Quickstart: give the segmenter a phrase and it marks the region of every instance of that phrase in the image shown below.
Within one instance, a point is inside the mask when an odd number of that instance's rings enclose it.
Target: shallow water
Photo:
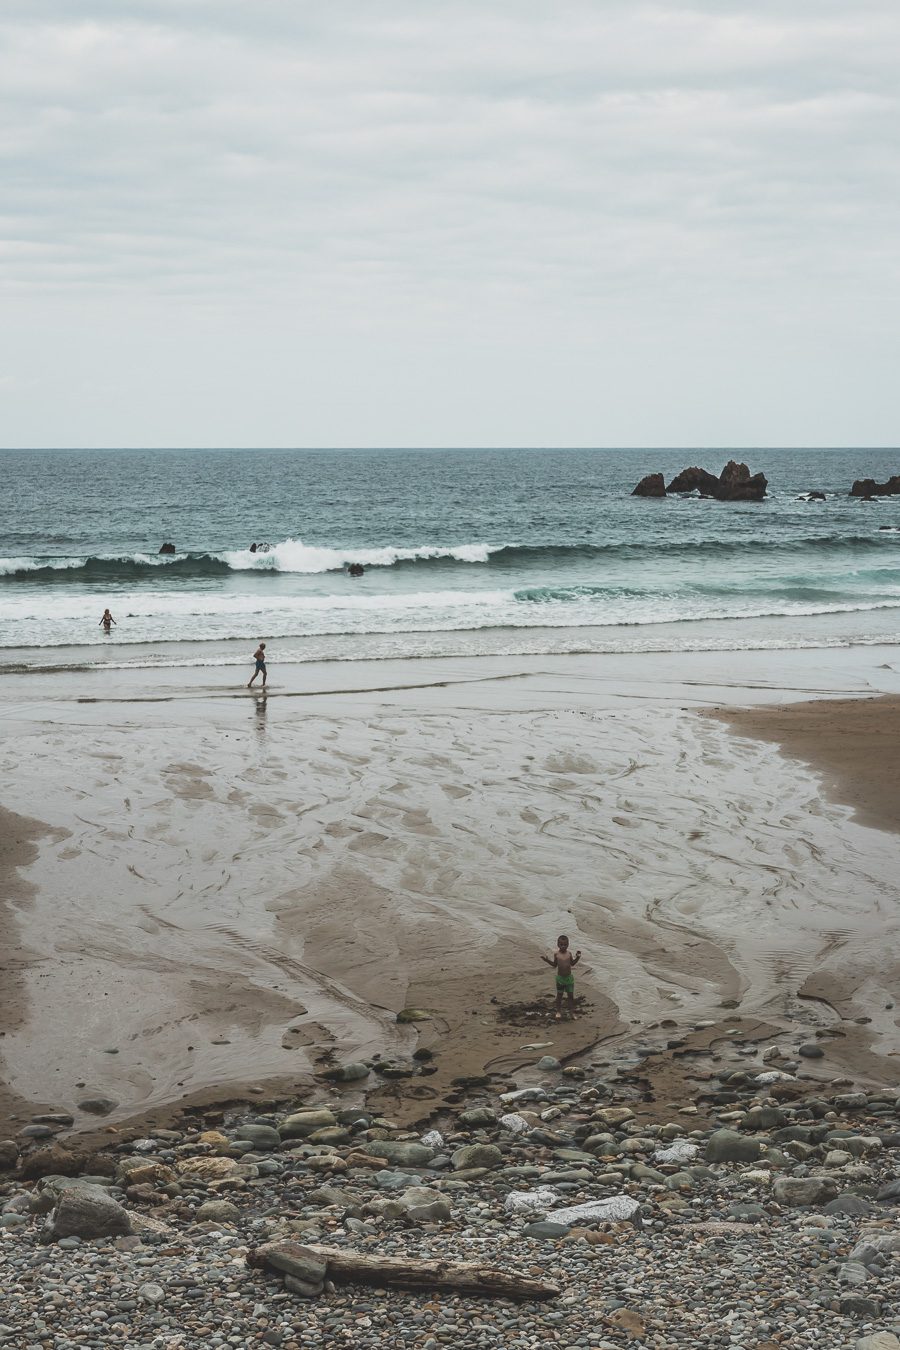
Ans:
[[[690,462],[720,470],[729,455],[718,451],[493,450],[489,451],[0,451],[4,490],[0,504],[0,670],[52,664],[222,664],[246,659],[245,643],[268,639],[274,661],[570,651],[664,651],[892,643],[900,630],[900,497],[867,504],[846,495],[856,476],[888,477],[899,468],[893,452],[750,450],[739,455],[770,478],[769,498],[763,503],[725,504],[693,498],[635,499],[629,493],[643,473],[659,470],[669,476]],[[109,639],[97,625],[106,604],[118,622]],[[343,569],[353,560],[363,563],[366,575],[352,580]],[[825,503],[797,499],[813,487],[827,492]],[[176,555],[159,555],[162,541],[176,543]]]

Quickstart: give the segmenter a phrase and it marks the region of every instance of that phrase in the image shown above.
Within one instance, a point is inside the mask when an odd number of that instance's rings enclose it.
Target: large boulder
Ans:
[[[718,495],[719,487],[719,479],[713,474],[696,466],[692,466],[683,470],[671,480],[666,489],[667,493],[686,493],[698,491],[703,495],[714,497]]]
[[[279,1132],[274,1128],[264,1124],[247,1123],[236,1127],[233,1133],[233,1138],[237,1141],[250,1143],[255,1151],[270,1151],[278,1149],[281,1144],[281,1138]]]
[[[625,1195],[616,1195],[550,1211],[547,1215],[548,1220],[555,1223],[568,1225],[607,1221],[616,1222],[630,1220],[634,1221],[640,1207],[640,1202],[633,1197]]]
[[[894,475],[883,484],[879,484],[873,479],[856,480],[853,484],[849,495],[863,498],[884,495],[900,495],[900,475]]]
[[[64,1190],[61,1194],[57,1205],[41,1232],[40,1239],[42,1243],[50,1243],[65,1237],[75,1236],[87,1239],[111,1236],[128,1235],[131,1231],[130,1215],[101,1187],[89,1184],[81,1184]]]
[[[630,495],[658,498],[667,496],[663,473],[651,473],[642,478]]]
[[[61,1145],[54,1143],[27,1155],[21,1165],[21,1177],[26,1180],[34,1180],[51,1175],[74,1176],[84,1171],[84,1155],[67,1149]]]
[[[281,1238],[248,1251],[246,1258],[248,1265],[270,1269],[282,1275],[286,1287],[289,1291],[304,1297],[317,1297],[322,1291],[328,1263],[321,1255],[291,1238]]]
[[[752,1162],[759,1158],[761,1145],[759,1139],[749,1138],[734,1131],[724,1128],[713,1132],[707,1141],[705,1156],[706,1162]]]
[[[176,1165],[179,1174],[186,1181],[206,1184],[235,1176],[239,1166],[235,1159],[224,1157],[190,1157],[178,1161]]]
[[[716,494],[719,500],[730,501],[757,501],[766,497],[767,479],[763,473],[751,475],[747,464],[729,461],[719,477],[719,488]]]
[[[0,1140],[0,1171],[15,1169],[19,1156],[19,1151],[18,1146],[14,1140]]]
[[[420,1143],[403,1141],[380,1140],[367,1142],[363,1147],[363,1153],[382,1159],[393,1165],[403,1167],[425,1167],[432,1161],[434,1154],[432,1149]]]
[[[500,1166],[503,1161],[503,1153],[496,1145],[488,1144],[472,1144],[457,1149],[452,1155],[453,1168],[460,1171],[478,1168],[492,1169]]]
[[[813,1176],[809,1177],[778,1177],[773,1184],[773,1196],[782,1205],[793,1207],[806,1207],[826,1204],[836,1198],[839,1188],[835,1179],[830,1176]]]
[[[325,1108],[318,1109],[307,1109],[291,1114],[279,1123],[279,1133],[282,1138],[304,1137],[319,1129],[336,1125],[337,1121],[333,1112]]]

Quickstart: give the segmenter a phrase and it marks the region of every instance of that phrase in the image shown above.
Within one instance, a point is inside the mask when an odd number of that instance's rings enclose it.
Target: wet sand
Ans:
[[[850,806],[860,823],[884,830],[900,831],[900,698],[885,696],[871,699],[833,699],[784,707],[730,710],[726,719],[739,734],[776,742],[784,754],[808,763],[820,776],[828,799]]]
[[[24,1101],[73,1111],[79,1126],[92,1124],[77,1102],[101,1094],[119,1103],[107,1122],[260,1088],[302,1096],[318,1067],[377,1054],[406,1062],[417,1046],[434,1051],[432,1076],[386,1082],[376,1097],[394,1117],[417,1120],[455,1091],[453,1079],[491,1069],[519,1071],[537,1056],[522,1047],[542,1042],[564,1060],[595,1044],[612,1059],[658,1050],[654,1072],[679,1080],[664,1047],[702,1019],[733,1035],[733,1025],[833,1039],[827,1073],[851,1058],[875,1081],[896,1081],[900,1038],[892,1002],[899,921],[894,836],[874,826],[878,790],[870,773],[895,774],[897,721],[888,734],[877,710],[898,699],[857,700],[874,688],[900,690],[898,675],[876,648],[838,652],[702,654],[665,658],[497,658],[274,669],[268,697],[228,687],[226,671],[49,674],[1,691],[5,804],[50,831],[13,854],[31,901],[7,914],[22,959],[3,1012],[2,1070],[14,1102],[4,1132],[22,1126]],[[564,930],[585,953],[578,970],[583,1016],[558,1027],[549,1014],[553,977],[538,958]],[[855,724],[871,729],[871,751],[837,755]],[[428,1020],[398,1025],[397,1013],[415,1006]],[[820,716],[841,728],[830,740],[813,729]],[[812,757],[823,740],[833,747],[827,764]],[[696,715],[731,704],[728,719]]]

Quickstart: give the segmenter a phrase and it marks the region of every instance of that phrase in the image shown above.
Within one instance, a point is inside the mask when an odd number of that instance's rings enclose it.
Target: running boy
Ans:
[[[266,653],[266,643],[261,641],[253,657],[256,664],[255,671],[248,684],[248,689],[252,686],[257,676],[262,673],[262,687],[265,688],[267,680]]]
[[[556,970],[556,1003],[555,1018],[558,1022],[562,1017],[562,997],[566,994],[568,1016],[572,1021],[575,1017],[573,968],[581,959],[581,951],[577,950],[573,955],[569,949],[569,937],[561,934],[557,940],[557,948],[552,957],[541,954],[541,959]]]

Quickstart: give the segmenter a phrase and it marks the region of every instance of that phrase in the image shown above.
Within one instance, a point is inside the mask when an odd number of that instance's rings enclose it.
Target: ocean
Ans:
[[[261,450],[0,451],[0,670],[134,666],[246,665],[253,645],[265,639],[272,662],[510,653],[652,651],[839,646],[900,641],[900,497],[865,503],[847,495],[854,478],[900,473],[900,453],[881,450],[427,450],[278,451]],[[769,476],[769,497],[762,503],[728,504],[691,497],[648,500],[629,495],[642,475],[659,470],[668,477],[695,462],[717,473],[732,456]],[[107,605],[117,622],[108,638],[98,624]],[[826,492],[825,502],[799,500],[810,489]],[[363,577],[348,576],[351,562],[363,564]],[[175,544],[175,555],[159,554],[163,541]]]

